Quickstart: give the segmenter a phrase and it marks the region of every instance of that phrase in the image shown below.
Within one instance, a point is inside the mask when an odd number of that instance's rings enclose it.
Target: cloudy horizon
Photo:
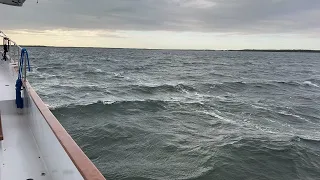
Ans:
[[[71,0],[67,1],[61,0],[39,0],[38,4],[33,0],[27,0],[23,7],[15,7],[0,5],[0,11],[8,16],[0,16],[1,29],[20,44],[62,46],[138,48],[183,49],[319,49],[320,25],[317,19],[320,15],[320,2],[315,0],[304,1],[300,0],[245,0],[241,1],[233,0],[120,0],[116,1],[108,0],[97,0],[93,3],[85,0]]]

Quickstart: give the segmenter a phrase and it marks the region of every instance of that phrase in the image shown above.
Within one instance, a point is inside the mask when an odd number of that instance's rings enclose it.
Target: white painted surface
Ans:
[[[1,115],[2,120],[4,139],[2,142],[2,157],[3,161],[1,163],[1,179],[6,180],[17,180],[21,179],[25,180],[29,178],[36,180],[50,180],[51,178],[46,169],[42,160],[31,131],[28,125],[27,116],[23,115]],[[42,175],[43,172],[46,175]]]
[[[17,75],[12,67],[16,64],[11,64],[7,61],[4,61],[0,60],[0,108],[1,114],[11,114],[20,112],[14,107],[16,107],[15,102],[15,81],[14,77]]]
[[[42,160],[32,133],[30,130],[28,123],[28,117],[15,108],[15,83],[9,62],[1,61],[0,64],[0,108],[4,139],[0,144],[0,180],[13,180],[33,178],[33,179],[46,180],[51,179],[50,175],[47,174],[44,164]]]
[[[0,101],[8,100],[12,100],[15,99],[15,92],[11,92],[15,90],[15,82],[11,75],[10,74],[9,67],[9,63],[5,61],[0,60]]]
[[[17,109],[15,105],[15,80],[17,76],[9,62],[0,61],[0,107],[2,122],[4,136],[4,140],[0,142],[0,180],[25,180],[29,178],[36,180],[82,180],[83,178],[61,145],[38,109],[26,92],[24,92],[25,96],[24,100],[25,104],[25,107],[23,111]]]
[[[81,175],[59,142],[40,112],[37,108],[32,100],[27,96],[28,101],[26,101],[26,108],[28,112],[29,125],[33,133],[44,161],[53,179],[60,180],[71,180],[76,179],[78,180],[83,179]]]

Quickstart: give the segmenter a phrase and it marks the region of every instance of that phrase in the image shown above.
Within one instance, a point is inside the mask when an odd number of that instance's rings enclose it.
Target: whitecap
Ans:
[[[319,87],[319,85],[315,84],[310,81],[304,81],[303,84],[306,85],[316,87],[320,88]]]
[[[94,72],[102,72],[102,70],[98,68],[96,68],[95,67]]]

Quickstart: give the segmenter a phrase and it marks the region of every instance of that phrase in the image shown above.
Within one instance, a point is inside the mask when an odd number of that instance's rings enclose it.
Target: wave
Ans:
[[[304,81],[303,84],[309,86],[318,87],[319,89],[320,86],[316,84],[311,82],[312,81]]]
[[[134,91],[143,92],[141,93],[146,93],[150,94],[158,92],[184,92],[182,93],[193,92],[197,90],[193,87],[188,85],[182,84],[172,85],[168,84],[164,84],[162,85],[156,85],[152,86],[144,85],[134,85],[126,86],[129,88]]]
[[[279,85],[271,83],[257,82],[250,82],[236,81],[234,82],[224,82],[218,83],[220,82],[212,83],[207,83],[199,84],[195,85],[199,90],[208,92],[228,92],[235,93],[247,90],[248,89],[259,89],[263,88],[266,89],[270,89],[279,88]]]
[[[180,84],[173,85],[169,84],[155,85],[132,85],[120,87],[121,88],[126,88],[139,93],[143,93],[150,94],[162,92],[169,93],[180,93],[201,92],[206,92],[214,90],[217,91],[237,92],[252,88],[263,88],[267,89],[274,88],[280,88],[281,85],[286,84],[284,85],[295,86],[299,86],[299,84],[298,83],[290,82],[250,82],[236,81],[234,82],[228,82],[202,83],[188,84],[188,85],[180,83]]]
[[[102,70],[98,68],[94,68],[94,72],[99,72],[97,73],[102,72],[104,72]]]
[[[105,87],[97,85],[76,85],[68,84],[70,85],[66,84],[60,84],[58,85],[52,85],[51,88],[60,89],[62,88],[67,90],[78,91],[90,91],[88,92],[95,91],[105,91]]]
[[[320,86],[310,81],[305,81],[300,83],[295,81],[277,81],[255,82],[251,82],[236,81],[232,82],[225,82],[203,83],[199,83],[185,84],[181,83],[177,84],[136,84],[119,86],[118,88],[129,94],[149,95],[153,95],[170,94],[170,96],[175,96],[174,94],[189,94],[199,93],[197,94],[223,93],[227,92],[234,93],[242,92],[247,90],[260,92],[267,90],[278,91],[282,91],[290,88],[299,87],[320,87]],[[108,87],[101,85],[97,85],[95,84],[91,85],[81,84],[83,85],[73,84],[56,84],[51,86],[51,88],[56,89],[63,89],[72,93],[81,91],[86,92],[107,92]],[[125,78],[122,74],[114,74],[115,77],[120,78]],[[52,76],[53,79],[58,77]]]
[[[309,81],[315,84],[320,84],[320,75],[319,77],[315,77],[305,80],[308,81]]]
[[[103,75],[108,74],[100,69],[96,68],[97,69],[87,70],[83,71],[83,74],[86,75]]]
[[[153,111],[164,110],[168,104],[176,104],[178,105],[182,102],[175,101],[153,100],[142,100],[122,101],[98,101],[94,103],[82,104],[73,104],[63,105],[49,108],[54,112],[63,111],[70,111],[72,114],[72,111],[91,111],[92,109],[92,113],[96,113],[101,111],[100,110],[112,111],[125,113],[130,111],[131,110]],[[197,103],[193,102],[194,103],[186,103],[189,104],[195,104],[197,105],[201,103]]]
[[[242,91],[249,89],[272,89],[272,90],[276,89],[283,90],[283,88],[304,87],[308,86],[315,87],[320,87],[320,86],[310,81],[305,81],[301,82],[295,81],[275,81],[255,82],[233,81],[235,82],[224,82],[218,83],[220,82],[214,83],[206,83],[194,85],[196,87],[201,89],[210,90],[217,90],[230,92],[234,92],[234,93]]]
[[[126,77],[122,74],[124,73],[113,73],[114,77],[120,78],[124,78]]]
[[[211,76],[222,77],[226,77],[233,78],[234,76],[228,74],[224,74],[215,72],[210,72],[209,75]]]
[[[309,137],[295,136],[291,138],[291,141],[294,142],[301,142],[313,144],[320,144],[320,138],[317,139]]]

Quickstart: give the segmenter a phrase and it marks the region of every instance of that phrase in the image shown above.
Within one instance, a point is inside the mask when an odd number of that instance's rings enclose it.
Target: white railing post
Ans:
[[[27,59],[26,54],[25,52],[23,59],[24,57],[24,81],[26,81],[26,79],[27,75],[26,77],[27,71]]]

